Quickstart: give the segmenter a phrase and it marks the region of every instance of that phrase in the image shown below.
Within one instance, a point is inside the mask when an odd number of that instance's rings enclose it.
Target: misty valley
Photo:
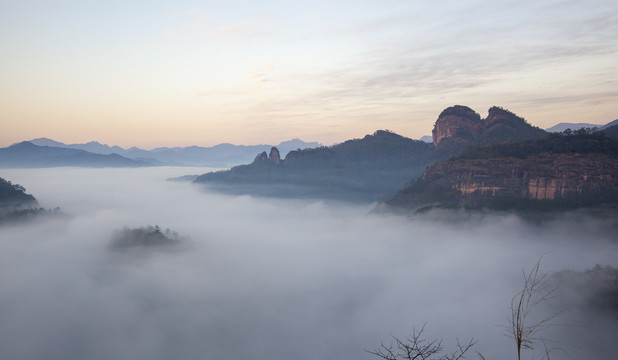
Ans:
[[[618,227],[615,217],[599,217],[575,210],[562,212],[539,223],[508,212],[481,212],[436,208],[413,214],[381,211],[378,202],[351,202],[310,198],[277,198],[216,192],[211,184],[166,180],[194,173],[206,173],[215,169],[176,167],[103,168],[58,168],[2,169],[0,176],[37,198],[33,207],[43,214],[0,224],[0,359],[360,359],[399,358],[396,340],[405,340],[422,330],[420,344],[442,341],[432,359],[456,358],[459,345],[473,344],[464,357],[492,359],[517,359],[516,345],[511,333],[511,306],[536,263],[555,292],[533,309],[526,320],[530,325],[557,314],[536,337],[545,338],[522,350],[521,359],[539,359],[549,354],[552,359],[608,359],[614,357],[618,332]]]

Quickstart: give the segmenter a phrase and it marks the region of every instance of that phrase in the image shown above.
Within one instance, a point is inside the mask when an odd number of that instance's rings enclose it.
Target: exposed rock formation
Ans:
[[[460,148],[477,143],[492,143],[497,142],[529,139],[544,136],[546,132],[529,124],[522,118],[500,107],[494,107],[490,108],[486,119],[481,119],[479,114],[465,106],[457,105],[445,109],[439,116],[432,131],[433,142],[437,149],[452,148]]]
[[[421,180],[435,179],[435,185],[441,184],[449,186],[457,191],[460,198],[471,201],[489,197],[503,196],[527,198],[541,200],[550,200],[577,195],[592,194],[597,194],[613,186],[618,180],[618,160],[611,161],[593,156],[584,156],[577,154],[552,154],[533,160],[519,159],[459,160],[443,162],[434,166],[423,175]]]
[[[275,147],[272,147],[269,154],[268,154],[264,151],[258,154],[254,160],[254,163],[257,163],[265,161],[269,161],[277,165],[280,165],[281,161],[279,150]]]
[[[268,159],[278,165],[280,164],[280,160],[281,160],[279,151],[276,147],[272,147],[269,154]]]
[[[259,153],[254,160],[254,163],[261,161],[264,161],[268,160],[268,156],[266,152],[264,151],[260,153]]]
[[[470,142],[479,137],[483,129],[484,124],[478,113],[468,107],[459,105],[455,105],[442,111],[435,123],[432,132],[433,140],[433,144],[437,146],[445,139],[458,139],[466,142]]]

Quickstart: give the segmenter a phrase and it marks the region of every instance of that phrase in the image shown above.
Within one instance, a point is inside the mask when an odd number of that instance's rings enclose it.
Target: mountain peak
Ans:
[[[21,142],[12,144],[9,148],[32,148],[37,147],[39,146],[30,141],[23,141]]]
[[[451,115],[456,116],[462,117],[470,120],[477,121],[481,121],[480,114],[468,107],[463,105],[455,105],[445,109],[439,114],[439,118]]]
[[[483,123],[479,114],[467,106],[455,105],[442,111],[435,123],[432,133],[434,146],[440,144],[443,140],[448,139],[469,142],[481,134],[483,127]]]
[[[505,119],[519,119],[523,120],[524,119],[519,117],[512,112],[499,106],[494,106],[489,109],[487,118],[485,119],[486,127],[498,120]]]
[[[432,132],[434,145],[444,147],[461,147],[481,142],[491,142],[529,139],[546,133],[544,131],[529,124],[521,117],[508,110],[498,106],[494,106],[489,109],[487,118],[481,119],[479,114],[468,107],[460,105],[455,105],[444,110],[437,119]],[[442,144],[446,141],[448,145]]]
[[[280,164],[280,159],[281,161],[279,150],[278,151],[277,147],[272,147],[269,154],[268,159],[278,165]]]
[[[40,137],[42,138],[38,138],[30,140],[28,141],[34,144],[40,146],[65,147],[67,146],[67,145],[61,142],[56,141],[52,139],[44,137]]]

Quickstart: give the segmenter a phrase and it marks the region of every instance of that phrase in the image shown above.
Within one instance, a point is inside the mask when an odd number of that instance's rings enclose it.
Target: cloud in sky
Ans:
[[[51,5],[45,1],[3,4],[3,37],[5,81],[0,85],[0,109],[8,115],[11,128],[0,141],[6,143],[33,137],[32,129],[41,130],[38,134],[63,139],[62,132],[72,127],[71,138],[104,136],[101,141],[123,145],[152,145],[212,144],[225,141],[250,143],[271,142],[293,137],[320,137],[313,140],[329,143],[376,130],[378,124],[415,138],[427,133],[440,110],[447,106],[464,103],[481,112],[493,105],[505,106],[543,128],[561,121],[611,122],[616,116],[610,102],[615,99],[618,5],[604,1],[479,1],[430,3],[421,1],[327,1],[297,2],[255,1],[91,3],[69,2]],[[250,77],[265,70],[260,67],[267,63],[278,63],[265,82]],[[244,131],[249,125],[271,121],[274,126],[258,133]],[[149,123],[158,124],[147,138],[131,130]],[[171,122],[194,130],[175,134],[165,131]],[[134,136],[117,137],[126,123],[135,123],[129,130]],[[576,105],[559,100],[570,96],[583,99]],[[589,102],[599,103],[599,93],[609,99],[592,108]],[[332,126],[342,129],[332,133],[323,130]],[[302,119],[309,114],[315,115],[310,122]],[[195,94],[211,93],[209,99]],[[537,99],[555,99],[540,104]]]

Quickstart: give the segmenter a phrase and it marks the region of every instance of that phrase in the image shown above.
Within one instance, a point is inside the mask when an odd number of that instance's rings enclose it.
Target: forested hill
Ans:
[[[33,195],[26,193],[26,189],[22,186],[18,184],[13,184],[12,182],[0,177],[0,226],[10,224],[23,222],[46,216],[61,216],[62,212],[59,208],[51,209],[50,210],[39,207],[38,202]]]
[[[332,168],[354,168],[367,167],[379,169],[389,169],[397,165],[417,165],[423,163],[423,155],[431,148],[431,144],[418,140],[413,140],[386,130],[379,130],[371,135],[367,135],[361,139],[349,140],[331,147],[324,147],[293,151],[288,154],[284,160],[285,166],[300,167],[309,167],[314,166]]]
[[[227,185],[226,190],[234,192],[244,192],[286,197],[287,196],[331,197],[362,201],[372,201],[384,199],[387,194],[394,194],[409,179],[420,175],[429,162],[425,154],[431,148],[431,144],[407,138],[388,131],[381,130],[360,139],[353,139],[334,146],[292,151],[284,159],[280,158],[278,149],[273,147],[268,155],[265,151],[257,156],[253,163],[234,167],[229,170],[205,174],[198,177],[194,182]]]
[[[8,209],[12,210],[16,208],[27,206],[33,206],[37,204],[36,199],[31,195],[26,193],[25,188],[17,184],[14,184],[0,177],[0,209]]]
[[[505,143],[474,146],[466,149],[453,159],[485,159],[503,157],[507,157],[528,158],[540,154],[567,154],[571,153],[584,154],[604,154],[613,157],[618,156],[618,140],[607,135],[605,131],[593,131],[589,129],[581,129],[574,131],[567,130],[561,133],[551,133],[542,138],[516,142],[509,142]]]

